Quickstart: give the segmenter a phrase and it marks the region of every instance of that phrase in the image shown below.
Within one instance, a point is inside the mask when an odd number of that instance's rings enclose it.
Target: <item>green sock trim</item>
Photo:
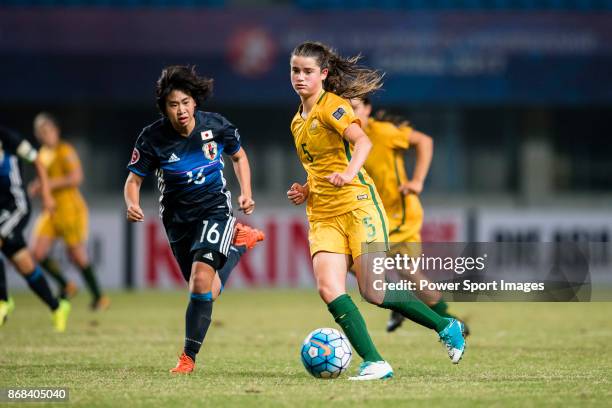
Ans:
[[[98,283],[91,265],[89,265],[81,270],[82,275],[87,285],[95,300],[99,299],[101,296],[101,294]]]
[[[405,317],[418,324],[439,332],[445,328],[448,322],[445,318],[441,316],[420,300],[412,293],[406,290],[387,290],[383,302],[380,307],[398,312]]]
[[[336,322],[343,330],[356,352],[362,357],[364,361],[382,361],[384,360],[377,350],[370,336],[365,322],[361,314],[349,295],[343,294],[338,297],[328,304],[328,309],[334,318]]]

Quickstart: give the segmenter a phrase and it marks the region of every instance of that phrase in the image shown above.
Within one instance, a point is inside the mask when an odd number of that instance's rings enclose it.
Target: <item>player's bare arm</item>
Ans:
[[[416,130],[412,130],[408,136],[410,145],[416,149],[416,160],[412,179],[402,184],[399,188],[403,195],[412,194],[419,194],[422,192],[424,183],[429,170],[433,155],[433,139],[429,136]]]
[[[363,165],[372,147],[372,143],[357,123],[353,123],[345,129],[343,136],[347,141],[354,145],[353,153],[349,164],[343,173],[333,173],[325,178],[334,185],[340,187],[350,182],[357,174]]]
[[[124,188],[124,197],[127,209],[127,219],[131,222],[140,222],[144,221],[144,214],[139,204],[140,196],[140,189],[144,178],[131,172],[130,172],[126,180]]]
[[[238,198],[239,207],[241,211],[248,215],[253,213],[256,204],[252,198],[251,181],[251,176],[249,163],[247,155],[242,146],[236,153],[231,156],[235,173],[241,188],[241,192]]]

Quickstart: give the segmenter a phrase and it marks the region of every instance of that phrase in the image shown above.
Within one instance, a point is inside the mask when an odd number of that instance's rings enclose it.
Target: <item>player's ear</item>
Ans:
[[[329,71],[329,69],[328,68],[324,68],[321,70],[321,74],[322,80],[325,80],[327,78]]]

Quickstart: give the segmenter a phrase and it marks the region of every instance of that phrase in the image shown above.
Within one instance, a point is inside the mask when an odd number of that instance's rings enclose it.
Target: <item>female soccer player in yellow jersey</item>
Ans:
[[[103,310],[109,307],[110,301],[101,291],[86,250],[86,244],[88,233],[88,209],[78,187],[83,179],[83,173],[78,155],[72,146],[61,139],[59,123],[54,116],[44,112],[38,114],[34,120],[34,132],[42,146],[39,153],[42,163],[46,168],[52,194],[56,202],[56,211],[52,214],[45,210],[36,221],[33,236],[33,253],[36,260],[48,271],[61,287],[60,297],[71,297],[76,291],[76,285],[66,280],[55,261],[48,257],[48,252],[56,239],[63,239],[70,259],[80,270],[84,280],[92,295],[91,309],[96,310]],[[37,195],[41,187],[37,179],[30,186],[31,195]]]
[[[287,193],[289,200],[298,205],[307,200],[307,214],[310,226],[309,240],[315,278],[319,293],[335,320],[342,328],[356,351],[363,359],[358,376],[350,378],[356,380],[371,380],[393,377],[393,370],[378,352],[369,335],[365,322],[356,306],[346,292],[346,274],[353,262],[361,295],[369,302],[384,308],[394,310],[438,332],[447,347],[452,361],[456,364],[462,356],[465,344],[460,322],[442,317],[405,291],[377,291],[371,283],[372,276],[370,266],[374,259],[384,257],[388,236],[387,220],[378,195],[371,179],[362,167],[371,148],[371,142],[363,131],[347,99],[359,97],[381,88],[381,77],[377,72],[357,65],[359,57],[342,58],[323,43],[305,42],[294,48],[290,61],[292,86],[302,102],[290,125],[298,155],[307,173],[307,182],[303,186],[295,182]]]
[[[419,197],[433,157],[433,142],[431,137],[412,128],[407,121],[400,117],[392,118],[382,112],[378,115],[380,119],[371,118],[372,106],[368,96],[364,97],[351,99],[351,106],[361,123],[361,127],[371,140],[373,147],[365,163],[364,167],[372,179],[381,197],[389,222],[389,238],[392,252],[417,256],[421,255],[421,229],[423,222],[423,210]],[[448,307],[439,291],[431,290],[418,290],[416,295],[442,317],[457,318],[447,312]],[[412,178],[407,178],[404,156],[409,147],[415,147],[417,155]],[[405,316],[393,310],[386,330],[392,332],[402,324]],[[417,282],[426,278],[420,270],[410,271],[398,270],[404,278]],[[468,333],[467,326],[464,324],[464,332]]]

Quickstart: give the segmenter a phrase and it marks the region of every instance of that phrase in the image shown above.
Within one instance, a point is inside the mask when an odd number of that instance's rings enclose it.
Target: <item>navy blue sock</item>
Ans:
[[[228,280],[230,275],[232,271],[238,263],[243,254],[246,252],[247,248],[246,246],[237,246],[231,245],[229,253],[226,261],[224,265],[218,272],[221,283],[223,288]]]
[[[31,274],[24,276],[31,290],[39,296],[53,311],[57,309],[59,305],[57,299],[53,296],[45,278],[44,278],[42,270],[40,266],[36,266],[34,270]]]
[[[0,258],[0,301],[4,300],[5,301],[9,300],[8,299],[8,294],[7,289],[6,278],[4,262]]]
[[[184,352],[195,362],[196,356],[200,349],[211,322],[212,308],[213,304],[211,291],[203,294],[199,294],[191,293],[189,302],[186,313],[186,324],[184,348]]]

